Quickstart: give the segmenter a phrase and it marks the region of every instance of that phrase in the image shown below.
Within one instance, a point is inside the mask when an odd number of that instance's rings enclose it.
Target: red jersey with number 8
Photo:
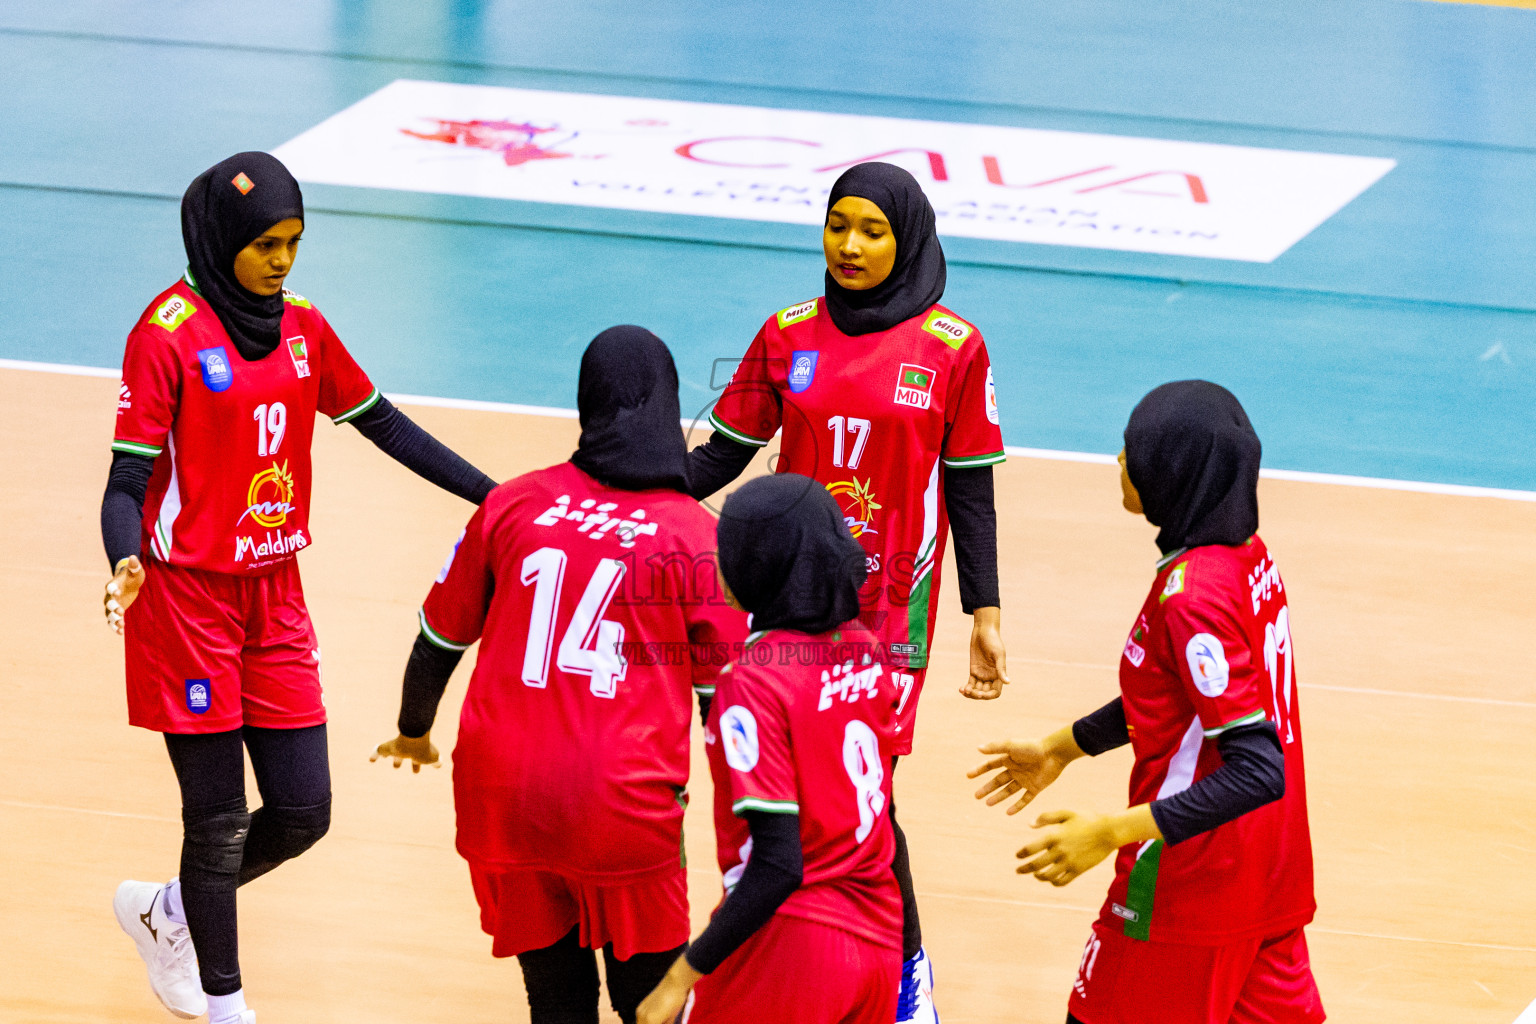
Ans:
[[[185,278],[153,301],[127,338],[112,450],[155,459],[143,511],[143,548],[156,558],[180,566],[234,574],[269,573],[312,542],[308,522],[311,482],[311,445],[317,410],[342,424],[370,409],[381,397],[317,309],[301,296],[285,291],[280,348],[253,362],[241,357],[208,301]]]
[[[1209,545],[1165,557],[1125,647],[1120,664],[1120,684],[1135,760],[1128,795],[1132,806],[1174,795],[1211,774],[1223,764],[1216,740],[1228,728],[1266,721],[1274,723],[1284,753],[1286,780],[1284,797],[1171,847],[1160,840],[1123,847],[1116,860],[1116,876],[1098,920],[1136,939],[1214,946],[1241,939],[1274,937],[1309,923],[1314,913],[1313,874],[1292,634],[1284,584],[1263,542],[1256,536],[1239,546]]]
[[[771,630],[750,641],[735,665],[720,677],[705,736],[715,793],[714,808],[718,858],[727,894],[741,878],[751,854],[751,836],[742,813],[756,811],[799,814],[804,876],[801,885],[776,912],[839,928],[890,948],[901,949],[902,906],[892,869],[895,846],[889,811],[897,689],[874,636],[854,622],[830,633],[814,636],[787,630]]]
[[[483,868],[539,868],[615,882],[680,867],[693,690],[712,693],[715,679],[746,634],[745,616],[727,606],[717,584],[714,518],[689,496],[669,490],[626,491],[605,486],[568,462],[513,479],[494,489],[470,521],[423,606],[420,622],[428,641],[459,651],[478,640],[482,643],[464,702],[453,761],[458,851]]]
[[[788,308],[767,319],[710,416],[713,427],[740,443],[762,447],[782,428],[781,455],[774,470],[806,474],[825,486],[843,508],[845,523],[866,552],[867,580],[861,596],[861,619],[886,645],[888,664],[918,669],[927,665],[948,523],[941,483],[943,468],[981,467],[1005,461],[989,358],[980,331],[939,304],[887,330],[853,337],[838,331],[820,298]]]

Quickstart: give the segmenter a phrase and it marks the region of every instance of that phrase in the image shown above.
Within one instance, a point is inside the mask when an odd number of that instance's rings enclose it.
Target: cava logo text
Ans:
[[[845,168],[874,159],[900,164],[919,178],[935,208],[941,233],[977,238],[1269,262],[1327,220],[1396,166],[1391,159],[1138,137],[617,96],[398,80],[279,147],[276,153],[300,179],[309,182],[819,226],[829,185]]]

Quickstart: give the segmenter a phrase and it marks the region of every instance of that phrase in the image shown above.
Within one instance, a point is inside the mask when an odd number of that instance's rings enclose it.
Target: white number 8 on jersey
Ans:
[[[844,766],[855,789],[860,821],[855,834],[856,841],[862,842],[871,834],[877,818],[885,808],[885,797],[881,788],[884,775],[877,737],[867,724],[858,720],[851,720],[846,724],[843,751]]]

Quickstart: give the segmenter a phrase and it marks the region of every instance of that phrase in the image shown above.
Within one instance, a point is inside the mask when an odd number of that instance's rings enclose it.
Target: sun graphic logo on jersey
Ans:
[[[268,529],[285,525],[289,513],[293,511],[294,484],[286,461],[280,466],[274,463],[269,469],[261,471],[253,477],[247,493],[248,506],[237,522],[238,527],[247,517],[260,526]]]
[[[927,411],[931,403],[931,390],[936,372],[921,365],[902,363],[899,370],[898,379],[893,399],[894,403]]]
[[[306,341],[303,335],[290,338],[286,341],[296,373],[299,378],[306,378],[310,376],[310,371]]]
[[[884,506],[875,501],[872,491],[872,478],[862,483],[855,480],[837,482],[827,485],[827,489],[838,501],[844,516],[844,521],[853,537],[858,538],[866,534],[875,534],[879,532],[872,525],[873,513]]]

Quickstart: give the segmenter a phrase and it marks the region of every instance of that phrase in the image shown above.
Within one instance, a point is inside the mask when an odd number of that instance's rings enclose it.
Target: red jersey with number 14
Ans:
[[[927,666],[948,523],[942,485],[943,468],[971,468],[1005,461],[990,363],[980,331],[939,304],[883,332],[845,336],[833,323],[820,298],[777,312],[761,328],[711,416],[712,426],[741,443],[762,447],[782,428],[781,456],[774,469],[807,475],[827,487],[843,508],[845,523],[864,548],[868,575],[861,597],[861,619],[886,645],[889,664],[914,668]]]
[[[720,677],[705,736],[713,783],[717,853],[727,893],[739,882],[751,853],[751,836],[742,813],[752,810],[799,814],[804,880],[776,912],[849,931],[880,945],[901,949],[902,906],[892,869],[895,846],[889,813],[897,689],[885,664],[879,660],[878,640],[855,622],[830,633],[814,636],[787,630],[771,630],[752,640],[732,668]]]
[[[746,634],[745,616],[727,606],[717,584],[714,518],[690,497],[672,490],[625,491],[604,486],[569,462],[516,478],[497,487],[473,516],[421,611],[422,632],[438,646],[461,650],[480,639],[480,651],[464,702],[453,761],[459,852],[478,866],[540,868],[564,874],[614,880],[678,868],[681,856],[693,688],[706,692]]]
[[[143,546],[153,557],[181,566],[235,574],[268,573],[310,544],[311,445],[317,410],[344,424],[377,403],[379,394],[317,309],[301,296],[285,291],[280,347],[254,363],[241,357],[208,301],[184,278],[152,302],[127,339],[112,450],[155,459],[143,511]]]
[[[1284,584],[1263,542],[1256,535],[1240,546],[1202,546],[1165,557],[1124,649],[1119,679],[1135,760],[1128,795],[1132,806],[1174,795],[1209,775],[1223,764],[1216,740],[1226,729],[1267,720],[1275,724],[1284,753],[1286,789],[1282,798],[1171,847],[1159,840],[1120,849],[1115,877],[1099,921],[1133,938],[1212,946],[1247,938],[1271,938],[1308,923],[1316,910],[1293,644]]]

